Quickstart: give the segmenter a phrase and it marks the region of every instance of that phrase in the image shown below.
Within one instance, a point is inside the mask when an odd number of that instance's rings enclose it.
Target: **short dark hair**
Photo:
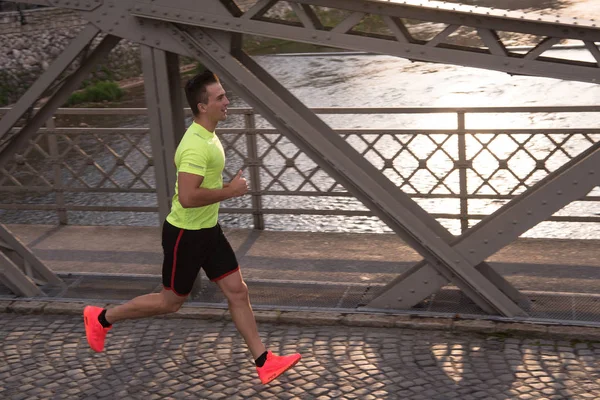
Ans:
[[[195,117],[199,114],[198,103],[208,104],[208,97],[206,87],[211,84],[215,83],[219,83],[219,78],[214,73],[207,69],[196,75],[187,82],[185,87],[185,91],[188,103]]]

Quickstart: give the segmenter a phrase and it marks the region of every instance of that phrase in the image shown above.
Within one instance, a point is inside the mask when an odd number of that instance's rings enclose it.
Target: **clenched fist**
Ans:
[[[248,187],[246,179],[242,177],[243,171],[241,169],[234,178],[233,178],[228,187],[231,193],[232,197],[237,197],[242,196],[247,193]]]

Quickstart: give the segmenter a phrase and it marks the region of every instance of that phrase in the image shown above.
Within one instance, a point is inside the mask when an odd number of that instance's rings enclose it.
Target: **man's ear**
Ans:
[[[205,112],[206,110],[206,104],[202,103],[198,103],[197,106],[199,111]]]

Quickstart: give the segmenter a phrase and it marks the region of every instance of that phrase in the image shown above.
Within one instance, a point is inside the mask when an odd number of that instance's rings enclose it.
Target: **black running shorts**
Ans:
[[[162,274],[164,288],[172,291],[178,295],[183,296],[189,295],[200,269],[203,268],[210,281],[217,281],[237,271],[239,267],[235,254],[224,234],[219,224],[211,228],[196,230],[187,230],[178,228],[165,221],[163,225],[162,236],[162,243],[164,254]]]

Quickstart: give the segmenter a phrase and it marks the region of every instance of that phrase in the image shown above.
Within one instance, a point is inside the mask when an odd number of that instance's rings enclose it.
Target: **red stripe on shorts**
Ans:
[[[184,231],[185,230],[181,229],[174,247],[173,264],[172,268],[171,285],[171,289],[176,293],[174,286],[174,280],[175,278],[176,268],[177,252],[179,243]]]

